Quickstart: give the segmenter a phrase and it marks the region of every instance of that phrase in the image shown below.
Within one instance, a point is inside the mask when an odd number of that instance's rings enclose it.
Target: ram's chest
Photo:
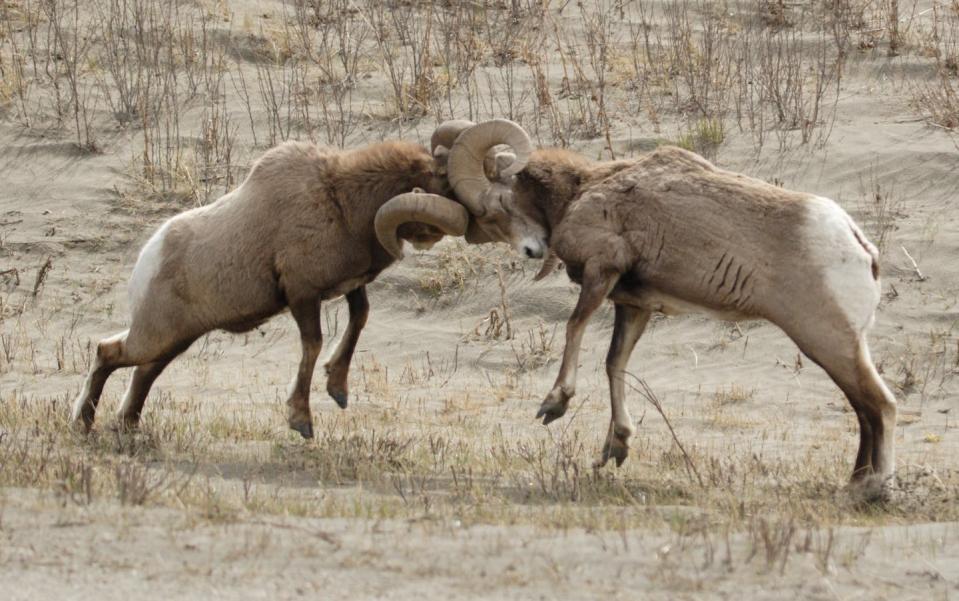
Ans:
[[[564,262],[566,272],[571,281],[577,284],[582,285],[583,268],[582,264],[566,262]]]

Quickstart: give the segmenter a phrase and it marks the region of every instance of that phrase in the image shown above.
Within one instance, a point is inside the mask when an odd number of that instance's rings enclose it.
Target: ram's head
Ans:
[[[546,249],[545,233],[540,225],[525,218],[512,208],[512,186],[516,176],[526,165],[533,148],[528,134],[516,123],[501,118],[477,124],[463,120],[448,121],[441,124],[431,135],[431,151],[434,163],[434,173],[447,184],[458,203],[451,204],[446,197],[419,191],[398,196],[385,205],[377,216],[376,230],[381,243],[395,258],[403,257],[396,229],[405,221],[416,220],[433,226],[450,235],[465,235],[469,243],[510,242],[517,251],[529,257],[542,257]],[[436,217],[438,213],[444,214],[438,222]]]

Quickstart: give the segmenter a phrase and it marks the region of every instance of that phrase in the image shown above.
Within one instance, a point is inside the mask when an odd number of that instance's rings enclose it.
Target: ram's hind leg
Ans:
[[[161,360],[137,366],[134,370],[122,402],[117,413],[118,427],[122,430],[132,430],[138,427],[145,400],[154,381],[168,364],[170,360]]]
[[[835,328],[815,340],[794,338],[805,353],[824,369],[845,395],[856,412],[860,428],[860,443],[851,480],[869,489],[882,484],[892,476],[894,469],[894,432],[897,410],[895,399],[880,377],[871,359],[864,332],[853,334],[844,328]]]
[[[93,363],[79,395],[75,400],[72,411],[72,421],[83,432],[89,431],[94,421],[97,406],[107,379],[117,369],[124,366],[121,361],[124,354],[124,345],[130,330],[128,330],[103,340],[98,343]]]
[[[102,341],[97,345],[96,356],[83,388],[74,405],[72,414],[73,420],[83,431],[89,431],[94,419],[97,405],[108,377],[118,368],[140,366],[135,372],[120,410],[120,415],[126,425],[135,425],[150,385],[166,364],[190,345],[197,336],[196,334],[182,334],[174,327],[167,327],[171,320],[160,315],[155,317],[136,316],[130,329]]]
[[[306,438],[313,438],[313,427],[309,401],[312,378],[317,359],[322,349],[322,335],[320,317],[320,301],[316,298],[290,303],[290,309],[299,329],[302,349],[301,360],[288,399],[288,425]]]
[[[366,293],[365,286],[356,289],[346,294],[349,311],[349,322],[346,331],[332,356],[325,366],[327,377],[327,390],[329,394],[341,408],[346,408],[348,401],[348,374],[352,356],[361,332],[366,323],[369,312],[369,305]]]
[[[611,414],[611,421],[606,441],[603,448],[601,457],[593,467],[603,467],[612,457],[619,467],[626,458],[629,450],[629,441],[635,430],[632,420],[625,403],[625,372],[629,358],[637,342],[645,329],[651,314],[648,310],[628,306],[616,303],[615,308],[615,319],[612,339],[606,362],[606,368],[610,386]]]
[[[119,426],[124,429],[132,429],[138,426],[145,401],[153,384],[157,378],[170,363],[193,343],[194,339],[189,339],[176,346],[173,350],[156,360],[138,365],[134,371],[123,400],[117,414]]]
[[[860,344],[856,362],[856,370],[860,396],[864,400],[865,411],[871,427],[873,440],[871,460],[873,471],[877,478],[884,481],[893,475],[895,467],[894,437],[897,414],[897,404],[893,395],[879,375],[871,358],[867,343],[864,336]]]

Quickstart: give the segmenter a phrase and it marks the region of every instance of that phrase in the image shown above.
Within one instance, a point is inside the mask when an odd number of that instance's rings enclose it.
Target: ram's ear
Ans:
[[[479,226],[477,220],[471,216],[465,236],[466,241],[471,244],[477,244],[490,243],[495,241]]]
[[[516,176],[501,177],[501,173],[513,164],[516,159],[516,155],[505,146],[500,145],[491,149],[484,160],[484,171],[487,177],[491,181],[498,182],[509,185]]]
[[[495,167],[497,180],[501,178],[500,174],[510,166],[511,166],[516,159],[516,155],[511,152],[507,151],[498,153],[495,157]]]

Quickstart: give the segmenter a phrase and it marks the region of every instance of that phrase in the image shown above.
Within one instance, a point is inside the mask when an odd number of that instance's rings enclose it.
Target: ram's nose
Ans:
[[[542,241],[528,239],[523,241],[522,250],[526,257],[538,259],[544,256],[546,246]]]

